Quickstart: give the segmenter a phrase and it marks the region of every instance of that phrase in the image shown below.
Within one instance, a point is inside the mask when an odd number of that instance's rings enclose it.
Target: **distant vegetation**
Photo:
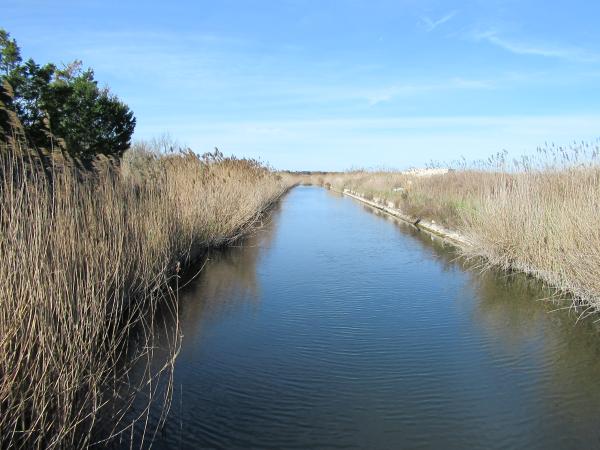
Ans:
[[[156,328],[152,318],[159,307],[177,322],[177,290],[181,274],[211,247],[227,245],[256,227],[261,214],[289,187],[285,180],[257,161],[224,156],[217,151],[201,156],[165,140],[138,144],[128,150],[135,121],[130,110],[106,89],[98,89],[91,70],[82,71],[79,62],[58,70],[52,63],[41,67],[30,60],[23,64],[15,41],[3,30],[0,35],[2,96],[0,110],[0,286],[0,448],[83,448],[101,439],[117,438],[134,425],[124,419],[130,405],[140,394],[149,401],[157,395],[156,378],[169,371],[178,349],[179,331],[168,337],[172,347],[160,351],[167,354],[162,367],[151,366]],[[139,361],[149,364],[141,379],[132,379],[130,369]],[[169,383],[160,396],[168,405]]]
[[[598,212],[600,208],[600,145],[596,142],[575,144],[568,147],[547,146],[538,150],[537,155],[510,162],[504,153],[485,161],[449,165],[454,169],[445,174],[421,177],[408,173],[389,171],[371,172],[363,171],[305,176],[303,182],[328,186],[339,191],[347,189],[360,193],[365,197],[396,208],[413,217],[432,220],[463,233],[474,244],[463,251],[469,256],[482,256],[487,263],[532,274],[542,279],[560,291],[574,294],[576,301],[591,308],[585,312],[600,310],[600,230],[598,226]]]

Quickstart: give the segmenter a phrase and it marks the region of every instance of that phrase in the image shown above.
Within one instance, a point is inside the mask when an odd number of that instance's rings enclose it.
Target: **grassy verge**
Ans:
[[[444,174],[421,176],[409,173],[357,171],[305,177],[304,182],[330,186],[338,190],[349,189],[366,197],[396,208],[413,217],[433,220],[464,235],[473,245],[463,249],[466,255],[480,257],[488,264],[521,271],[534,275],[562,292],[573,294],[576,302],[589,308],[590,312],[600,310],[600,231],[598,215],[600,204],[600,167],[596,161],[600,152],[597,144],[582,143],[566,149],[551,146],[539,150],[537,156],[508,163],[503,155],[486,163],[460,166]]]
[[[0,447],[21,448],[79,448],[90,445],[97,425],[110,415],[112,433],[118,433],[131,424],[120,423],[131,395],[139,388],[152,384],[155,374],[151,373],[136,386],[129,386],[128,368],[136,361],[152,353],[153,335],[152,312],[165,303],[175,316],[177,275],[209,247],[229,244],[254,227],[262,212],[287,189],[286,181],[256,161],[223,157],[217,154],[200,157],[192,153],[157,154],[146,146],[127,152],[120,164],[98,160],[94,173],[84,172],[59,159],[53,168],[37,163],[33,152],[14,144],[0,148],[0,411]],[[177,336],[173,336],[172,357],[177,353]],[[138,345],[130,345],[134,335]]]

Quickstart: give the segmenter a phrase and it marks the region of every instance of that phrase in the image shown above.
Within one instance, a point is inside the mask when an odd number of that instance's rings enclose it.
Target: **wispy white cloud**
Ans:
[[[512,53],[520,55],[530,55],[568,60],[578,62],[596,62],[600,61],[600,55],[596,54],[577,46],[567,46],[548,43],[534,42],[504,37],[494,30],[489,30],[484,32],[474,34],[474,39],[480,41],[484,41],[501,48]]]
[[[434,83],[397,84],[378,89],[363,92],[361,95],[366,98],[371,106],[373,106],[379,103],[391,101],[398,97],[403,97],[439,91],[464,90],[484,90],[496,88],[496,80],[470,79],[456,77]]]
[[[432,31],[441,25],[449,21],[457,15],[457,11],[452,11],[437,20],[435,20],[427,16],[422,16],[421,19],[422,22],[428,32]]]
[[[410,78],[395,80],[391,77],[377,77],[373,79],[361,79],[360,73],[382,73],[381,66],[337,66],[326,60],[313,61],[309,69],[298,70],[295,60],[289,58],[289,51],[274,47],[268,55],[246,42],[239,42],[222,36],[206,34],[188,34],[176,40],[167,34],[150,32],[139,35],[122,32],[88,34],[82,51],[80,43],[66,48],[92,65],[106,78],[108,74],[114,81],[127,87],[121,89],[135,103],[140,102],[146,105],[157,102],[162,97],[148,96],[149,91],[166,90],[180,108],[193,103],[207,105],[217,103],[223,106],[238,104],[254,104],[258,107],[296,108],[303,105],[329,105],[351,103],[374,106],[381,103],[438,92],[494,89],[499,79],[472,79],[448,76],[433,76],[426,80]],[[343,67],[343,76],[338,76],[339,68]]]

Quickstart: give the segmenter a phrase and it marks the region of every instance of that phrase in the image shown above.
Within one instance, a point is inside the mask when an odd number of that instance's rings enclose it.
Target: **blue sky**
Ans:
[[[224,153],[259,158],[280,169],[404,168],[439,161],[482,158],[506,148],[513,156],[532,151],[547,140],[558,144],[600,138],[600,1],[557,1],[469,0],[462,1],[370,0],[237,0],[160,2],[146,1],[65,1],[3,0],[0,22],[20,43],[24,55],[40,62],[67,62],[76,58],[95,69],[97,79],[106,84],[134,110],[138,121],[135,138],[147,138],[167,133],[200,153],[218,146]]]

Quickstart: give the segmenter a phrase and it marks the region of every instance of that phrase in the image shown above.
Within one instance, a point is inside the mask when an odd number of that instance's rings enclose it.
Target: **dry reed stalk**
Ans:
[[[46,173],[27,158],[28,150],[14,145],[0,148],[0,382],[0,446],[19,448],[80,448],[92,444],[100,424],[114,436],[131,426],[121,421],[137,391],[156,389],[156,377],[169,370],[178,349],[179,336],[176,325],[164,368],[148,371],[142,380],[131,380],[129,370],[138,360],[152,360],[155,333],[154,314],[160,304],[177,320],[176,283],[179,270],[209,247],[228,244],[253,227],[261,213],[286,190],[286,182],[255,161],[213,155],[202,158],[190,152],[167,155],[141,150],[127,152],[120,166],[99,162],[93,177],[83,178],[81,172],[67,165],[52,168],[50,184]],[[104,422],[110,415],[111,427]]]

